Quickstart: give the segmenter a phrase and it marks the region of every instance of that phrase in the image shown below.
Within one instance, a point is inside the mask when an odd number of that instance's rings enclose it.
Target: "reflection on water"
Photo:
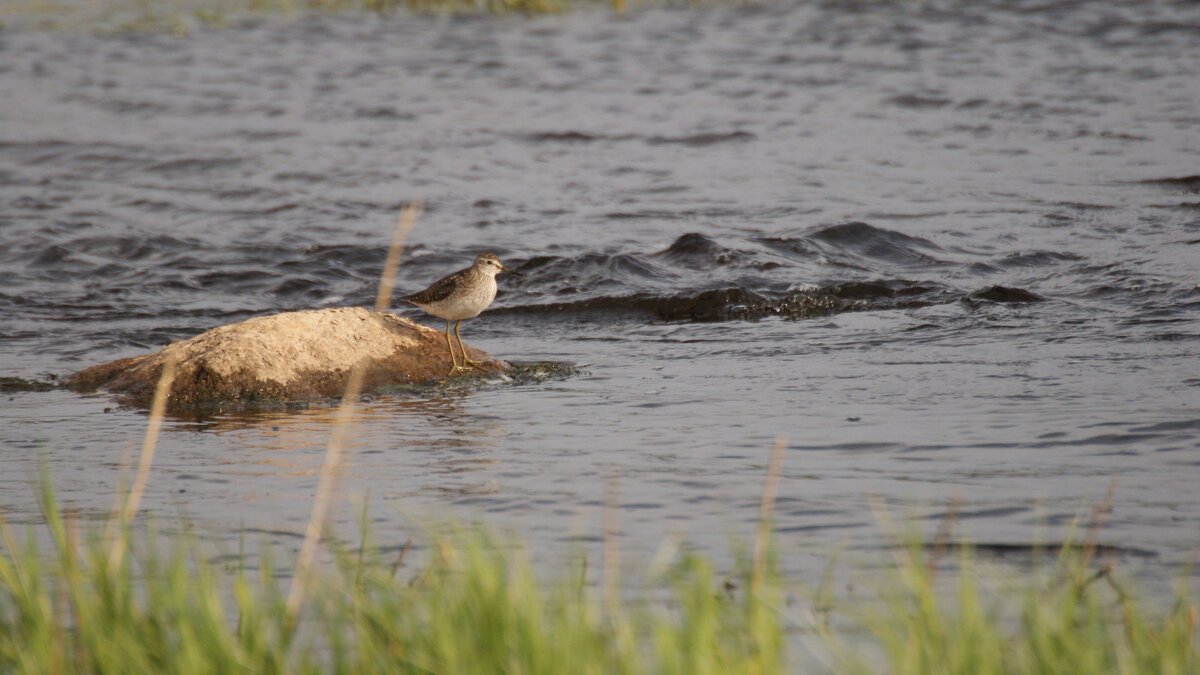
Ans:
[[[462,473],[492,463],[492,456],[507,433],[497,419],[478,418],[464,408],[465,393],[425,398],[390,397],[362,402],[342,420],[338,406],[331,404],[315,404],[308,408],[282,411],[208,416],[205,420],[174,425],[170,430],[181,434],[208,433],[237,445],[241,452],[218,462],[213,469],[223,474],[241,476],[284,475],[319,475],[324,452],[337,425],[345,423],[344,442],[349,451],[346,456],[347,468],[353,472],[367,472],[385,462],[387,467],[394,470],[398,454],[402,452],[424,468],[435,467],[446,473]]]

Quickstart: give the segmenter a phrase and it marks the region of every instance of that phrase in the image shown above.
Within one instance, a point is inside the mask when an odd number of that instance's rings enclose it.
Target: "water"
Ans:
[[[363,403],[344,486],[353,503],[367,502],[380,543],[399,548],[425,515],[479,518],[521,534],[540,553],[562,552],[565,540],[598,538],[606,480],[617,475],[623,544],[631,560],[644,560],[671,533],[717,555],[751,533],[772,438],[788,437],[777,517],[784,568],[814,582],[838,545],[869,556],[881,542],[872,500],[922,520],[957,511],[960,534],[1018,561],[1029,544],[1062,540],[1069,523],[1120,479],[1101,539],[1119,564],[1150,580],[1176,572],[1193,556],[1200,513],[1200,286],[1200,7],[1193,3],[836,3],[524,18],[332,16],[253,23],[189,37],[0,32],[0,326],[0,375],[36,379],[143,352],[225,323],[273,312],[370,303],[398,206],[418,196],[427,203],[396,285],[408,293],[492,250],[525,276],[503,278],[495,308],[462,327],[467,341],[507,360],[569,363],[585,371],[574,377],[374,397]],[[293,547],[305,523],[334,412],[315,407],[167,423],[144,507],[165,517],[182,511],[217,539],[233,540],[244,529]],[[0,409],[0,499],[10,519],[37,520],[30,479],[43,456],[67,505],[88,515],[110,509],[115,480],[145,426],[145,412],[117,407],[109,398],[58,391],[5,393]],[[347,506],[339,521],[350,532],[356,515]]]

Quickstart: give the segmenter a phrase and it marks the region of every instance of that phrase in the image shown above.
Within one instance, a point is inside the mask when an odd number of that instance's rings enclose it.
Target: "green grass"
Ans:
[[[47,487],[42,496],[51,550],[39,550],[31,531],[20,541],[12,526],[0,526],[0,673],[681,673],[771,673],[820,669],[851,673],[1200,673],[1196,605],[1186,587],[1159,609],[1145,610],[1116,579],[1111,567],[1093,568],[1079,548],[1069,548],[1049,570],[987,590],[970,551],[959,555],[955,580],[934,575],[946,562],[916,546],[900,549],[892,569],[869,582],[876,590],[864,601],[829,600],[826,593],[800,593],[779,578],[769,554],[761,568],[743,559],[730,574],[719,575],[705,557],[687,553],[641,578],[627,579],[623,601],[582,581],[588,574],[580,556],[551,575],[527,561],[522,548],[479,527],[446,526],[429,535],[418,563],[400,565],[365,538],[355,550],[334,545],[331,562],[315,567],[299,613],[288,611],[287,578],[274,572],[266,549],[254,571],[235,560],[212,563],[210,547],[182,535],[135,534],[118,523],[84,525],[62,514]],[[796,635],[831,656],[824,665],[799,652],[789,655],[785,645]],[[807,617],[832,614],[837,631]]]
[[[702,557],[683,556],[658,578],[671,600],[662,603],[606,604],[582,580],[585,572],[577,563],[554,582],[539,576],[518,547],[500,544],[494,536],[480,528],[450,527],[432,538],[417,569],[400,568],[368,543],[358,551],[334,549],[333,562],[315,573],[299,614],[288,611],[285,585],[268,564],[252,572],[236,562],[209,563],[200,544],[183,536],[131,535],[128,528],[112,528],[107,542],[102,531],[81,532],[79,523],[63,517],[47,489],[45,515],[54,550],[40,552],[31,537],[18,544],[11,526],[2,526],[5,553],[0,557],[0,672],[228,673],[377,672],[422,673],[683,673],[780,672],[783,625],[778,616],[778,585],[772,580],[744,593],[727,594]]]
[[[924,673],[989,675],[1010,674],[1144,673],[1179,674],[1200,672],[1200,649],[1196,648],[1198,608],[1189,589],[1181,584],[1165,606],[1148,613],[1117,578],[1114,566],[1090,567],[1087,544],[1063,547],[1051,569],[987,588],[976,568],[978,562],[967,547],[958,555],[956,580],[946,588],[938,587],[934,565],[920,547],[909,547],[890,575],[879,597],[886,599],[883,608],[858,619],[869,630],[884,657],[888,672],[898,675]],[[877,670],[852,657],[843,660],[844,672],[869,673]]]
[[[605,8],[621,13],[626,7],[626,0],[8,0],[0,4],[0,28],[27,27],[58,30],[90,30],[100,32],[169,32],[182,36],[198,29],[220,27],[244,18],[269,16],[296,17],[312,13],[357,12],[385,14],[401,11],[422,14],[500,14],[539,15],[563,13],[584,7]]]

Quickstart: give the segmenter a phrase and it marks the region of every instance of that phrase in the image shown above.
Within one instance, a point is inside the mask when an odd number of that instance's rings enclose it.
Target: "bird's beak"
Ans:
[[[523,274],[505,266],[501,265],[500,267],[502,271],[518,276],[523,276]]]

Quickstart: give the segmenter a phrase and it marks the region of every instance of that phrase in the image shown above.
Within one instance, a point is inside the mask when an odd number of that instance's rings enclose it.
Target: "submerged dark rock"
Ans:
[[[30,380],[17,377],[0,377],[0,392],[6,393],[35,391],[39,392],[57,389],[61,385],[48,381]]]
[[[1200,174],[1184,176],[1154,179],[1143,181],[1144,184],[1155,185],[1182,190],[1183,191],[1193,193],[1200,193]]]
[[[705,291],[695,295],[682,295],[672,298],[660,299],[654,311],[659,319],[671,321],[682,320],[702,322],[757,318],[774,313],[774,303],[762,295],[742,288],[729,288]]]
[[[973,293],[968,296],[969,300],[986,301],[1001,303],[1023,303],[1044,302],[1046,298],[1026,290],[996,285]]]

